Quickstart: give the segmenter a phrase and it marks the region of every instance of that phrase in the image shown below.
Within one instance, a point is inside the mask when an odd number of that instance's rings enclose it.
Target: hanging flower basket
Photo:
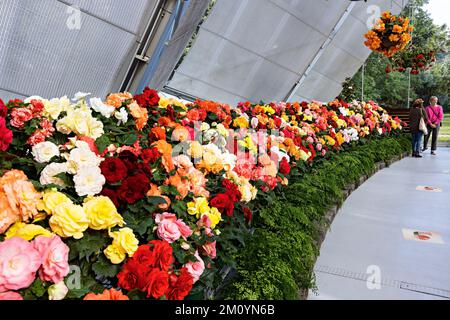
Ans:
[[[372,50],[388,57],[391,57],[397,53],[405,49],[412,38],[411,33],[414,28],[410,23],[409,18],[405,18],[393,15],[389,12],[384,12],[374,27],[365,36],[366,40],[365,45]]]
[[[435,51],[431,50],[423,49],[412,46],[407,50],[402,52],[396,55],[390,59],[390,65],[387,66],[386,71],[388,73],[392,71],[397,72],[405,72],[409,70],[412,75],[417,75],[424,71],[431,69],[431,68],[436,60]]]

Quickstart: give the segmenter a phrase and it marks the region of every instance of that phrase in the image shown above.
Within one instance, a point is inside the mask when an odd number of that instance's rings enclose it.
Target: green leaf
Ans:
[[[107,135],[103,135],[95,141],[95,145],[96,145],[99,151],[99,153],[103,153],[103,151],[112,143]]]
[[[73,181],[67,173],[59,173],[61,174],[57,174],[56,177],[62,180],[66,186],[72,186],[74,185]]]
[[[179,217],[182,216],[186,216],[187,210],[187,206],[185,202],[184,201],[174,200],[172,203],[171,207],[175,214],[176,213]]]
[[[142,210],[138,213],[134,213],[126,212],[123,216],[124,219],[128,227],[132,229],[141,236],[144,236],[148,231],[154,225],[154,221],[151,215],[144,210]]]
[[[157,206],[163,204],[167,204],[166,200],[164,198],[157,196],[150,196],[152,197],[147,197],[147,201],[151,204]]]
[[[138,135],[135,133],[127,133],[129,134],[122,135],[117,137],[117,142],[123,145],[131,146],[132,145],[138,140]]]
[[[25,300],[35,300],[41,298],[47,293],[47,289],[45,285],[40,279],[36,279],[32,284],[32,285],[25,290],[24,290],[22,294]]]
[[[68,244],[70,248],[70,260],[77,258],[80,260],[85,259],[89,259],[93,254],[98,254],[106,248],[110,241],[109,237],[106,233],[89,231],[85,233],[83,238],[79,240],[72,239],[68,240]]]
[[[119,272],[120,271],[120,267],[121,266],[112,264],[103,254],[101,256],[100,254],[98,261],[92,265],[92,269],[96,275],[101,277],[112,278],[116,276]]]

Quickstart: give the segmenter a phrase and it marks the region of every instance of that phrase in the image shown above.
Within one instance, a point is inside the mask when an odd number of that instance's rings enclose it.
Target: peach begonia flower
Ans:
[[[189,193],[190,188],[190,184],[188,180],[184,178],[177,173],[177,174],[174,175],[168,178],[165,183],[166,185],[170,185],[176,187],[177,190],[180,194],[180,196],[176,197],[180,200],[184,199]]]
[[[157,148],[159,153],[162,155],[162,163],[164,166],[167,172],[170,172],[174,170],[175,166],[172,157],[172,147],[170,144],[163,140],[158,140],[160,141],[155,142],[152,146]]]
[[[172,141],[181,142],[187,141],[189,139],[190,135],[190,133],[188,129],[183,126],[177,126],[174,130],[172,134]]]
[[[124,92],[126,93],[119,93],[111,94],[107,97],[106,104],[112,106],[116,108],[118,108],[122,107],[122,103],[128,100],[134,99],[131,93]]]
[[[140,131],[147,125],[148,119],[148,110],[145,108],[140,107],[136,102],[134,102],[128,106],[130,112],[134,119],[135,120],[137,129]]]
[[[103,293],[99,294],[90,293],[85,296],[83,300],[129,300],[128,296],[124,295],[121,291],[118,291],[114,289],[107,290],[105,289]]]
[[[0,234],[4,233],[13,223],[20,221],[26,222],[38,216],[37,204],[43,195],[41,193],[37,192],[32,183],[28,181],[27,177],[23,171],[16,170],[12,170],[5,173],[0,179]]]

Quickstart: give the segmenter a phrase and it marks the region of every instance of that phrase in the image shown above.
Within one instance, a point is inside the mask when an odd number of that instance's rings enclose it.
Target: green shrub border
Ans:
[[[236,256],[237,267],[225,281],[224,285],[215,298],[220,299],[245,300],[291,300],[306,299],[309,289],[316,289],[313,269],[320,251],[320,246],[335,215],[347,196],[372,174],[404,156],[410,149],[411,141],[407,135],[375,139],[349,147],[345,151],[332,155],[326,161],[316,164],[290,181],[290,185],[277,191],[276,196],[263,206],[259,213],[255,216],[253,233],[247,235],[246,246],[239,251]]]

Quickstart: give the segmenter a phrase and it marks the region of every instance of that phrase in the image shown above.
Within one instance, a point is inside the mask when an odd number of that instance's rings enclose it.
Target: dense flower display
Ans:
[[[209,297],[222,280],[219,270],[233,263],[230,253],[243,232],[247,232],[254,216],[253,204],[262,196],[289,183],[289,178],[314,162],[372,136],[386,136],[400,131],[403,125],[399,119],[393,119],[380,107],[373,102],[366,103],[335,101],[325,105],[316,102],[255,104],[242,102],[235,107],[209,101],[182,102],[146,88],[143,94],[136,96],[126,93],[111,94],[104,100],[80,93],[72,100],[66,97],[48,100],[37,96],[0,104],[0,299],[76,299],[97,300],[158,299],[181,300],[189,296],[196,298]]]
[[[387,57],[391,57],[397,53],[405,49],[412,38],[411,34],[414,28],[410,24],[409,18],[405,18],[393,15],[389,12],[384,12],[373,28],[367,33],[365,35],[366,40],[365,45],[370,49],[386,56]]]
[[[393,71],[398,72],[404,72],[409,71],[412,75],[417,75],[426,70],[430,70],[436,60],[435,51],[430,50],[426,50],[419,48],[414,47],[410,47],[409,49],[396,55],[391,58],[390,65],[387,66],[386,71],[388,73]]]

